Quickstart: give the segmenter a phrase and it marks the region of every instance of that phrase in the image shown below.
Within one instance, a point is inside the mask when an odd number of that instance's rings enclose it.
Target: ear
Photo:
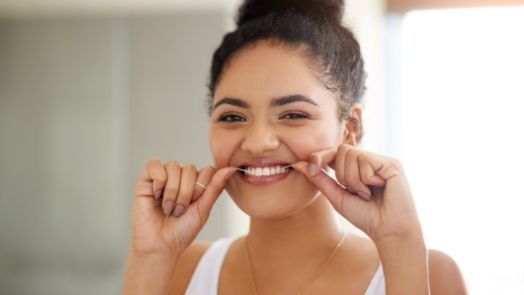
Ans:
[[[344,136],[344,143],[350,144],[354,146],[359,146],[360,142],[363,135],[362,112],[362,106],[356,102],[352,107],[350,113],[349,120],[345,121]]]

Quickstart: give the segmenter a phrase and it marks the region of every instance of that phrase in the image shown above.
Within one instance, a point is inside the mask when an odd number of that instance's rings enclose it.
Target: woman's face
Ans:
[[[308,63],[306,59],[293,50],[279,45],[272,45],[267,42],[261,42],[255,46],[244,49],[237,54],[223,73],[214,95],[209,134],[210,145],[216,168],[234,166],[248,170],[248,175],[241,172],[234,175],[229,182],[226,189],[237,205],[249,216],[263,218],[283,218],[298,212],[308,206],[318,195],[318,190],[300,173],[291,169],[288,173],[283,167],[300,160],[307,160],[311,153],[325,148],[338,146],[343,140],[342,125],[338,118],[336,98],[334,94],[326,89],[316,77],[312,67]]]

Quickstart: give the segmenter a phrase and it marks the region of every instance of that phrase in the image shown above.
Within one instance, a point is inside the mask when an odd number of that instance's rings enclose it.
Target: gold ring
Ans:
[[[196,185],[198,185],[202,187],[204,189],[206,189],[206,186],[198,182],[196,182]]]

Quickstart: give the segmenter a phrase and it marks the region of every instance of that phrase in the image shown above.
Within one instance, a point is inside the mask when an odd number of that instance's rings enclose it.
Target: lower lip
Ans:
[[[268,176],[256,176],[246,175],[241,172],[240,171],[241,175],[242,179],[243,179],[250,184],[255,185],[269,185],[285,179],[293,170],[290,170],[290,171],[286,173]]]

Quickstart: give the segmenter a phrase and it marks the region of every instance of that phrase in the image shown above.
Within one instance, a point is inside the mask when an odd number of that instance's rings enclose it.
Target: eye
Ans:
[[[221,122],[231,123],[236,122],[245,122],[246,120],[246,119],[239,115],[233,114],[227,114],[222,116],[216,121]]]
[[[280,117],[280,119],[289,120],[309,119],[309,115],[303,113],[299,113],[293,112],[295,113],[288,113]]]

